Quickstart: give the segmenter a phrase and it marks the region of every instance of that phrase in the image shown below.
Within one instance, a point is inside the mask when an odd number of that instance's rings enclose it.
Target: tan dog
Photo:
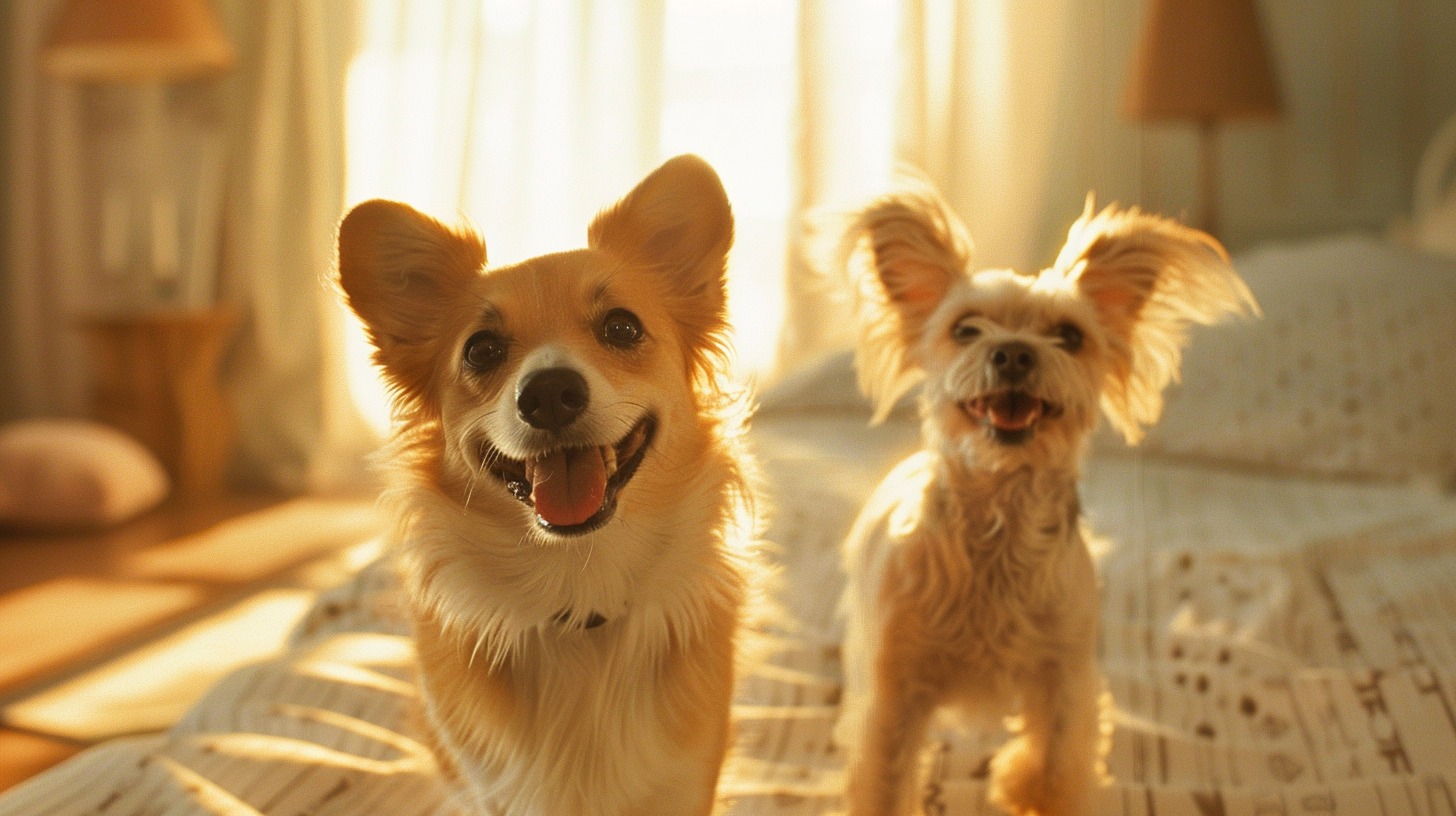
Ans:
[[[1094,568],[1081,523],[1077,489],[1081,459],[1100,406],[1131,444],[1160,413],[1162,388],[1176,375],[1188,326],[1257,307],[1217,241],[1205,234],[1135,210],[1093,212],[1090,201],[1053,266],[1033,276],[1005,270],[969,271],[970,243],[954,214],[931,190],[920,190],[881,199],[861,213],[848,233],[846,248],[869,262],[861,275],[863,327],[857,361],[861,383],[883,416],[910,387],[922,381],[923,450],[897,466],[867,503],[845,544],[845,703],[837,737],[851,747],[847,795],[851,815],[918,813],[918,751],[936,708],[946,705],[981,714],[1019,712],[1018,734],[993,758],[991,799],[1014,814],[1087,814],[1105,743],[1099,712],[1103,685],[1095,659],[1099,600]]]
[[[724,273],[734,223],[717,174],[702,160],[683,155],[664,164],[588,227],[588,248],[537,257],[512,266],[486,270],[482,240],[391,201],[370,201],[351,210],[339,228],[339,283],[377,348],[375,358],[393,391],[397,433],[385,455],[393,485],[386,499],[398,522],[397,549],[413,614],[426,712],[443,766],[460,780],[476,813],[519,816],[708,814],[730,734],[729,714],[740,613],[753,574],[744,458],[729,396],[720,386],[726,341]]]

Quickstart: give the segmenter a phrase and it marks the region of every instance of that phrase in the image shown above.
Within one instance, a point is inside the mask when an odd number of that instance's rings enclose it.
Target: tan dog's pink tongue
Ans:
[[[561,527],[578,525],[587,521],[600,509],[605,498],[607,477],[603,458],[599,448],[558,451],[532,464],[528,471],[532,484],[532,498],[537,515],[551,525]]]

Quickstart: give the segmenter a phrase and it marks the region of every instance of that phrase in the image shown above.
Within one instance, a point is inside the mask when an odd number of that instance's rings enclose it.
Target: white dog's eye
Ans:
[[[507,343],[503,337],[491,331],[479,331],[469,337],[464,345],[463,357],[467,365],[479,372],[485,372],[497,366],[506,357]]]
[[[613,309],[606,314],[601,323],[599,332],[602,341],[609,345],[620,348],[629,348],[641,341],[644,332],[640,321],[634,313],[624,309]]]
[[[971,342],[981,335],[981,329],[972,322],[972,318],[967,317],[960,320],[953,326],[951,334],[953,339],[957,342],[963,344]]]
[[[1052,332],[1063,349],[1070,354],[1075,354],[1082,346],[1084,342],[1084,335],[1080,328],[1069,322],[1064,322],[1057,325]]]

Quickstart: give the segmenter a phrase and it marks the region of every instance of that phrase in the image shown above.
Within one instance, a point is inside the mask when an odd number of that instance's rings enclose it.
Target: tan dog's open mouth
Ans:
[[[983,395],[962,403],[962,408],[972,419],[986,427],[993,437],[1002,443],[1015,444],[1027,441],[1038,421],[1045,417],[1054,418],[1062,413],[1059,406],[1021,390],[1006,390]]]
[[[599,528],[615,513],[618,493],[633,476],[645,455],[656,430],[656,419],[648,414],[640,420],[616,443],[602,446],[561,448],[544,452],[526,461],[509,458],[487,441],[481,444],[482,463],[516,499],[534,509],[538,526],[560,535],[577,535]]]

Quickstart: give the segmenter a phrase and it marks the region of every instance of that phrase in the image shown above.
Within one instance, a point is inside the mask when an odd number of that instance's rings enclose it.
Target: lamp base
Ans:
[[[1218,125],[1214,119],[1199,119],[1198,124],[1198,227],[1216,238],[1220,226],[1218,222]]]

